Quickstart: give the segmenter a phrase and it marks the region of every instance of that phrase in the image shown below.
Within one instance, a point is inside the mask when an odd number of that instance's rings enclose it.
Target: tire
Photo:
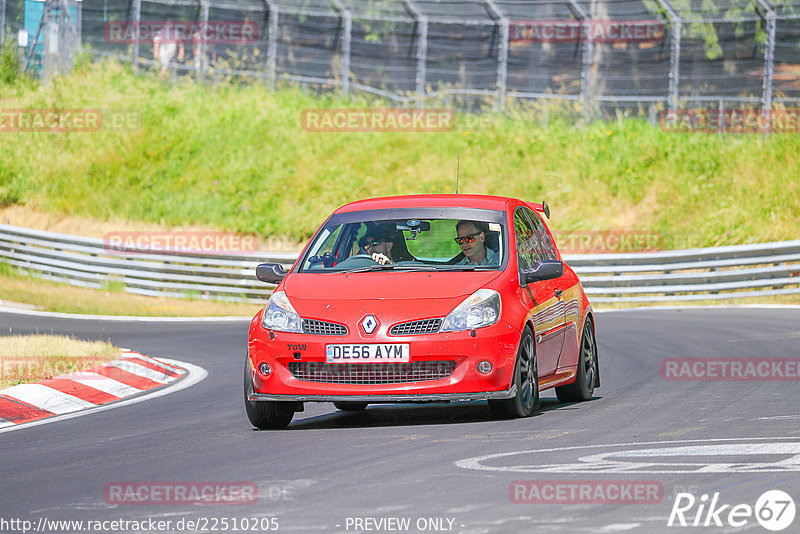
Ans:
[[[288,402],[266,401],[248,401],[248,394],[253,390],[251,381],[249,357],[246,356],[244,371],[244,400],[246,412],[249,420],[252,425],[261,429],[282,429],[287,427],[290,423],[294,414],[294,404]]]
[[[334,402],[333,405],[339,410],[347,412],[356,412],[365,410],[368,404],[369,403],[355,402]]]
[[[535,350],[535,345],[532,330],[527,325],[522,334],[515,365],[513,383],[517,389],[515,397],[509,399],[489,400],[489,407],[494,416],[500,418],[520,418],[530,416],[539,410],[538,368]]]
[[[592,326],[591,319],[587,319],[583,330],[578,357],[578,363],[575,382],[555,388],[557,397],[561,402],[578,402],[590,400],[593,396],[595,387],[599,386],[599,369],[596,342]]]

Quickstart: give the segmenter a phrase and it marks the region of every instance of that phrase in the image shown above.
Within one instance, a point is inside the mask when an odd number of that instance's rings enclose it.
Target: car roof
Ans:
[[[339,208],[335,213],[342,213],[365,210],[402,208],[411,207],[449,207],[478,208],[500,210],[505,210],[509,202],[517,203],[522,201],[507,197],[480,195],[454,194],[433,194],[429,195],[411,195],[384,197],[354,201]]]

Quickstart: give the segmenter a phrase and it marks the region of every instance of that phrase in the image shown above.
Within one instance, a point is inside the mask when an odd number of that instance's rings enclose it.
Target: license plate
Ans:
[[[326,359],[327,363],[383,363],[410,362],[410,355],[409,344],[405,343],[403,344],[330,344],[326,345]]]

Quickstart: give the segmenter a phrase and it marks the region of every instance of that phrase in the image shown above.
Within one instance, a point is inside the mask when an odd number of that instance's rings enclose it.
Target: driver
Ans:
[[[386,225],[376,225],[372,226],[368,226],[365,236],[359,241],[360,245],[370,254],[373,260],[381,265],[394,263],[394,259],[392,255],[392,249],[394,245],[393,238],[393,230]]]
[[[485,247],[486,232],[488,231],[488,225],[482,222],[463,220],[458,222],[456,226],[457,236],[455,240],[464,254],[464,258],[456,263],[456,265],[484,265],[497,264],[498,260],[497,253],[491,249]]]

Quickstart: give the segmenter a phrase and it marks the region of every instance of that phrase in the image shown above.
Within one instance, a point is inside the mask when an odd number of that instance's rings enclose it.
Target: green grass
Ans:
[[[203,86],[187,80],[174,85],[150,75],[132,75],[126,67],[110,64],[86,66],[42,89],[21,79],[0,85],[0,108],[97,108],[136,111],[142,126],[128,131],[69,133],[0,133],[0,205],[29,204],[48,211],[108,219],[116,215],[132,220],[174,225],[200,223],[220,228],[300,241],[306,239],[335,207],[356,199],[385,195],[454,192],[457,152],[461,150],[460,192],[514,196],[533,201],[547,200],[552,209],[551,230],[568,231],[632,230],[662,233],[666,248],[687,239],[704,246],[796,239],[800,200],[800,135],[715,135],[666,132],[634,117],[576,127],[555,110],[547,121],[518,107],[503,115],[458,116],[455,130],[436,133],[306,133],[299,124],[302,110],[310,108],[383,106],[360,97],[343,103],[336,95],[318,97],[293,88],[271,93],[260,84]]]

